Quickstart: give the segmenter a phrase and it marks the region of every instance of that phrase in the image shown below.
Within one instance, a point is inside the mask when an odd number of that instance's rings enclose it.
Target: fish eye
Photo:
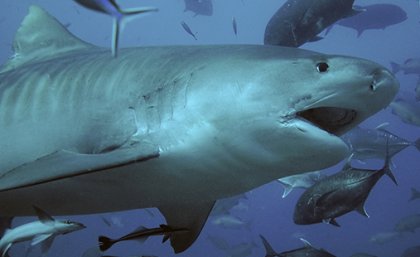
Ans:
[[[319,62],[321,63],[317,63],[317,71],[321,73],[327,72],[328,71],[329,65],[325,62]]]

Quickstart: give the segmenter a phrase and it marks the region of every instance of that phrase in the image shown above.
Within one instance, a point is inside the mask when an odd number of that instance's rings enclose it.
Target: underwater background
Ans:
[[[397,236],[386,238],[387,233],[392,233],[395,225],[404,217],[420,213],[420,199],[410,201],[412,187],[420,191],[420,152],[414,147],[408,147],[393,158],[393,172],[398,182],[396,187],[386,175],[374,187],[366,203],[366,209],[371,218],[366,218],[353,211],[337,219],[342,227],[335,227],[328,224],[295,225],[292,218],[295,203],[303,191],[299,189],[293,190],[286,198],[282,198],[283,186],[275,181],[246,193],[228,213],[245,223],[240,226],[228,226],[218,225],[216,214],[210,217],[198,239],[189,249],[176,256],[266,256],[259,234],[263,235],[278,253],[304,246],[298,238],[304,238],[317,248],[323,248],[337,256],[349,256],[357,252],[365,252],[376,256],[387,257],[401,256],[405,249],[420,244],[420,231],[407,232]],[[120,47],[162,45],[245,44],[262,44],[266,25],[273,14],[286,1],[276,0],[213,0],[213,12],[212,16],[196,15],[192,12],[184,11],[185,5],[183,0],[120,0],[119,4],[123,7],[156,6],[159,11],[128,22],[120,38]],[[355,1],[355,5],[390,4],[398,5],[407,15],[407,20],[383,29],[367,30],[359,36],[355,30],[342,26],[334,26],[323,39],[318,41],[304,44],[301,48],[332,54],[349,55],[369,59],[391,69],[390,62],[403,63],[410,58],[420,58],[420,6],[417,0],[362,0]],[[39,5],[65,25],[71,33],[92,44],[107,47],[111,45],[112,20],[109,16],[88,10],[69,0],[0,0],[0,64],[5,63],[13,54],[11,49],[14,36],[30,5]],[[86,225],[86,229],[56,238],[47,256],[67,257],[84,256],[89,257],[98,256],[85,251],[97,246],[97,235],[104,235],[114,238],[127,234],[140,226],[154,227],[166,222],[156,209],[148,209],[96,215],[70,217]],[[112,256],[175,256],[169,243],[161,244],[161,237],[151,237],[144,243],[128,241],[117,244],[105,254]],[[420,127],[403,122],[387,108],[360,125],[365,128],[374,128],[383,123],[389,123],[385,129],[413,143],[420,137]],[[401,85],[401,89],[414,95],[420,74],[404,74],[400,72],[396,75]],[[41,256],[41,251],[36,246],[28,252],[29,242],[14,245],[9,253],[11,257],[20,256]],[[378,170],[383,164],[382,159],[354,165]],[[19,217],[14,220],[13,226],[32,221],[36,217]],[[182,20],[189,26],[198,39],[186,33],[181,25]],[[326,170],[326,174],[337,172],[342,168],[343,162]],[[232,23],[233,16],[237,24],[237,35],[233,32]],[[63,220],[67,217],[56,217]]]

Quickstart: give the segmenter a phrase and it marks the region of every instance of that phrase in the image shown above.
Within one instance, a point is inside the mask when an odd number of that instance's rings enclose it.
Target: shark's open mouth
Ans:
[[[339,134],[341,130],[348,125],[352,123],[355,119],[357,115],[357,111],[350,109],[339,108],[333,107],[317,107],[319,108],[314,108],[303,111],[297,113],[297,117],[298,116],[312,123],[318,127],[330,133],[335,135]]]

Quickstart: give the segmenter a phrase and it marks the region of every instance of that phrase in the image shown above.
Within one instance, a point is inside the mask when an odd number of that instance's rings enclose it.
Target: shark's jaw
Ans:
[[[296,113],[296,117],[314,125],[321,129],[337,136],[341,134],[340,132],[344,130],[347,126],[352,126],[357,117],[357,111],[352,109],[341,108],[333,107],[316,107],[318,108],[313,108],[302,111]]]
[[[304,123],[310,127],[319,129],[326,132],[333,137],[338,137],[353,128],[366,119],[383,108],[383,106],[380,102],[384,100],[391,101],[398,90],[398,82],[389,71],[385,69],[360,59],[362,63],[361,67],[353,67],[349,62],[348,69],[343,73],[344,67],[337,67],[337,70],[332,75],[337,78],[349,78],[342,81],[335,81],[330,75],[331,83],[328,87],[320,88],[317,93],[310,92],[294,97],[295,100],[289,103],[291,110],[288,114],[281,117],[282,121],[293,120],[297,120]],[[336,62],[344,57],[336,57],[329,60],[331,68],[337,66]]]

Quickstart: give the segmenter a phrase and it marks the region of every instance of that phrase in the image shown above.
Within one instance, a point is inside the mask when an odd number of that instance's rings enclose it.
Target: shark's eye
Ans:
[[[317,63],[317,71],[321,73],[327,72],[329,67],[329,65],[328,64],[324,62],[319,62],[321,63]]]

